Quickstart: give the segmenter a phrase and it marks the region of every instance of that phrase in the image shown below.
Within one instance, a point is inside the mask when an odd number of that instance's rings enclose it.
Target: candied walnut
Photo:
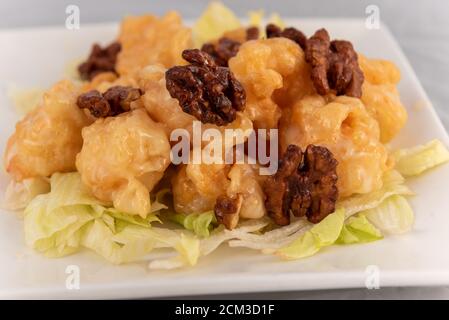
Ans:
[[[241,42],[228,37],[224,36],[217,41],[217,43],[206,43],[202,46],[201,50],[209,54],[214,60],[216,64],[223,67],[227,67],[229,59],[235,56],[240,48]],[[256,27],[251,27],[246,30],[246,40],[253,40],[258,39],[259,35],[259,29]]]
[[[253,26],[246,29],[246,40],[257,40],[259,38],[260,34],[259,28],[255,26]]]
[[[104,72],[115,72],[115,65],[117,60],[117,56],[121,49],[121,45],[117,42],[114,42],[102,49],[99,44],[94,44],[91,50],[91,52],[87,60],[83,63],[79,65],[78,70],[81,78],[87,80],[91,80],[97,75]]]
[[[227,38],[220,38],[217,44],[207,43],[202,46],[201,50],[209,54],[214,60],[216,64],[223,67],[227,67],[229,59],[235,56],[237,53],[241,44],[241,43],[231,39]]]
[[[227,67],[228,65],[228,60],[232,57],[236,55],[240,46],[240,43],[231,39],[227,38],[220,38],[216,44],[210,43],[206,43],[201,47],[201,51],[205,52],[211,56],[216,64],[220,66]]]
[[[271,38],[282,37],[289,39],[295,42],[303,49],[305,49],[306,45],[307,38],[304,34],[304,33],[297,29],[292,27],[286,28],[283,30],[279,27],[273,24],[268,24],[266,27],[266,32],[267,38]]]
[[[96,90],[92,90],[82,94],[78,97],[77,102],[78,107],[82,109],[88,109],[93,116],[97,118],[101,118],[118,115],[131,109],[131,103],[139,99],[142,94],[141,90],[136,88],[120,86],[113,86],[107,90],[102,94]]]
[[[239,214],[243,201],[243,197],[241,194],[237,194],[235,197],[221,196],[217,197],[216,203],[214,209],[215,216],[219,224],[223,224],[226,228],[230,230],[234,229],[237,225],[239,220]]]
[[[362,94],[362,86],[364,77],[358,63],[358,57],[351,43],[347,41],[339,40],[330,41],[329,33],[324,29],[319,29],[312,37],[307,40],[305,52],[306,60],[312,66],[311,77],[318,94],[325,95],[334,91],[338,95],[345,95],[360,98]]]
[[[336,185],[338,178],[336,172],[338,162],[327,148],[321,146],[309,145],[303,154],[299,146],[293,145],[289,145],[280,162],[278,170],[276,174],[266,180],[264,187],[267,196],[266,205],[269,216],[273,218],[276,223],[280,225],[286,225],[290,223],[290,212],[299,217],[306,216],[309,221],[313,223],[319,222],[335,210],[335,204],[338,198],[338,189]]]
[[[237,111],[243,110],[246,100],[246,95],[244,90],[240,83],[227,68],[217,66],[211,56],[201,50],[195,49],[183,51],[183,58],[192,64],[185,66],[177,66],[169,69],[166,73],[166,87],[172,97],[178,100],[183,111],[194,116],[204,123],[211,123],[222,126],[235,120]]]

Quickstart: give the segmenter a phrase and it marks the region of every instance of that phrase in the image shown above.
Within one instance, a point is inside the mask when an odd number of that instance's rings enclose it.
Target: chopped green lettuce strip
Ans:
[[[377,228],[385,234],[401,234],[407,232],[412,229],[414,222],[414,215],[413,210],[407,200],[403,197],[399,195],[393,195],[382,202],[379,206],[363,211],[362,214]]]
[[[203,212],[205,213],[194,214],[196,213],[190,214],[175,214],[171,216],[171,219],[181,225],[186,229],[192,231],[197,235],[204,238],[210,236],[210,231],[214,228],[214,224],[216,224],[216,220],[215,215],[213,211]]]
[[[439,140],[435,139],[425,144],[406,149],[401,149],[394,152],[392,156],[395,161],[395,169],[405,176],[413,176],[418,175],[434,167],[449,161],[449,152],[445,145]]]
[[[108,207],[103,203],[91,196],[86,190],[78,173],[69,173],[65,174],[54,174],[51,179],[51,189],[50,193],[37,196],[26,208],[24,214],[24,223],[26,244],[49,257],[59,257],[79,251],[83,247],[93,250],[111,262],[116,264],[140,260],[154,248],[170,248],[178,253],[178,259],[188,264],[194,264],[199,256],[194,252],[199,252],[199,241],[193,236],[184,231],[175,231],[162,228],[151,227],[151,223],[159,220],[155,213],[151,213],[144,219],[138,216],[133,216]]]
[[[365,215],[359,213],[358,215],[350,217],[345,223],[337,240],[336,239],[336,244],[350,244],[370,242],[382,239],[383,237],[381,232],[372,224],[368,220]]]
[[[338,238],[344,225],[345,217],[344,209],[339,209],[329,215],[298,238],[288,245],[277,250],[275,253],[282,258],[287,260],[291,260],[303,258],[313,255],[318,252],[321,248],[332,245]]]

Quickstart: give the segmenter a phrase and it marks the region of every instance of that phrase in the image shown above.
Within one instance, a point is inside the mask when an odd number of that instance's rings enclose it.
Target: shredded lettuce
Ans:
[[[205,43],[217,39],[222,36],[223,33],[229,31],[239,28],[242,25],[236,15],[228,8],[218,1],[212,1],[193,26],[192,30],[194,43],[196,47],[201,47]]]
[[[372,224],[368,220],[365,215],[359,213],[359,215],[351,217],[346,221],[336,242],[336,244],[349,244],[362,243],[374,241],[379,240],[383,238],[382,233]]]
[[[187,234],[161,228],[152,228],[151,223],[159,220],[153,212],[144,219],[138,216],[127,214],[108,207],[103,203],[90,195],[83,186],[79,173],[58,174],[51,176],[51,193],[40,195],[33,199],[24,211],[24,223],[26,244],[49,257],[58,257],[77,252],[83,247],[93,250],[112,263],[123,263],[141,259],[154,248],[162,247],[171,248],[178,252],[181,260],[185,260],[189,264],[196,262],[194,244],[199,248],[199,243]]]
[[[436,139],[423,145],[419,145],[411,148],[398,150],[393,153],[392,156],[395,161],[395,167],[403,176],[413,176],[418,175],[434,167],[449,161],[449,152],[442,142]]]
[[[197,235],[204,238],[209,236],[211,231],[216,223],[216,219],[213,211],[203,212],[205,213],[194,214],[196,213],[190,214],[175,214],[170,218],[174,221],[181,225],[186,229],[192,231]]]
[[[197,258],[206,256],[213,252],[222,244],[232,239],[238,239],[243,237],[246,235],[262,230],[270,222],[265,218],[262,219],[250,220],[242,222],[236,229],[231,230],[227,230],[222,226],[212,231],[210,237],[200,240],[199,241],[199,251],[195,249],[194,253],[199,255]],[[183,260],[177,257],[166,259],[160,259],[149,262],[149,269],[170,269],[182,267],[189,264],[186,263],[186,259]],[[184,241],[184,245],[186,252],[189,252],[188,246],[196,240],[193,239],[199,240],[196,238],[188,238],[188,241]],[[166,230],[165,228],[160,230]]]
[[[366,210],[362,212],[372,224],[386,234],[401,234],[410,230],[414,224],[414,215],[413,210],[408,202],[404,197],[398,195],[394,195],[384,200],[384,201],[377,207]]]
[[[318,252],[321,248],[332,245],[338,238],[344,225],[345,217],[344,209],[339,209],[308,230],[305,233],[288,245],[277,250],[276,254],[282,258],[287,260],[291,260],[303,258],[313,255]]]
[[[41,178],[30,178],[22,181],[21,182],[11,181],[8,186],[5,193],[4,198],[2,201],[1,207],[8,210],[21,210],[25,208],[36,196],[50,192],[50,185],[47,179]]]

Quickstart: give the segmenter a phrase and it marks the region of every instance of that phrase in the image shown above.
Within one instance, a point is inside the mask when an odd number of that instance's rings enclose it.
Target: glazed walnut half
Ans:
[[[231,38],[226,36],[223,36],[215,43],[212,42],[206,43],[201,47],[201,50],[209,54],[214,60],[217,65],[224,67],[228,67],[228,63],[229,59],[233,57],[237,54],[242,42]],[[250,27],[245,30],[246,37],[245,38],[246,41],[259,39],[259,29],[256,27]]]
[[[81,109],[88,109],[93,116],[97,118],[102,118],[117,115],[131,110],[131,103],[137,100],[141,97],[142,93],[141,89],[122,86],[113,86],[107,90],[102,94],[96,90],[92,90],[82,94],[77,99],[77,106]]]
[[[267,197],[265,204],[267,209],[268,215],[279,225],[288,225],[290,222],[290,212],[297,217],[306,216],[309,221],[313,223],[319,222],[335,210],[335,204],[338,198],[337,179],[336,168],[338,163],[328,149],[321,146],[309,145],[303,154],[299,146],[293,145],[289,145],[286,151],[280,161],[277,173],[267,179],[264,185],[264,190]]]
[[[189,65],[172,67],[166,73],[166,87],[172,97],[177,99],[183,111],[194,116],[202,122],[215,124],[221,126],[228,124],[235,120],[237,111],[243,110],[246,102],[246,94],[241,84],[233,75],[228,68],[218,66],[210,55],[198,49],[193,49],[189,50],[184,50],[182,55],[184,59],[191,63]]]
[[[330,41],[329,33],[324,29],[320,29],[311,37],[307,40],[305,52],[306,61],[311,65],[311,77],[314,84],[315,88],[320,95],[325,95],[333,91],[338,95],[344,95],[359,98],[362,96],[362,85],[364,80],[364,76],[358,64],[358,57],[352,45],[349,41],[339,40]]]
[[[304,33],[297,29],[292,27],[289,27],[282,30],[279,26],[272,24],[268,24],[266,27],[266,32],[267,38],[274,38],[281,37],[289,39],[293,41],[299,45],[304,50],[306,46],[307,38],[304,34]]]
[[[79,65],[78,70],[81,78],[85,80],[91,80],[97,75],[103,72],[111,72],[116,73],[115,68],[117,56],[121,50],[121,46],[119,42],[114,42],[109,45],[103,48],[96,44],[92,46],[91,52],[86,61]]]

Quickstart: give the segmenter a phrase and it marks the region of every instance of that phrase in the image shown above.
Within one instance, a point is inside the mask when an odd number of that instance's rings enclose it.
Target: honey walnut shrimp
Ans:
[[[87,116],[75,105],[80,89],[65,79],[59,82],[44,94],[42,102],[22,120],[17,123],[15,132],[8,141],[4,157],[6,171],[17,181],[21,181],[27,178],[40,177],[47,177],[56,172],[67,172],[74,171],[76,154],[80,151],[83,143],[81,133],[81,129],[91,123]]]
[[[383,172],[388,169],[387,158],[387,150],[379,141],[380,135],[378,123],[374,120],[366,110],[363,104],[359,99],[345,96],[333,97],[325,97],[317,95],[311,95],[303,98],[285,112],[280,125],[280,135],[281,149],[285,150],[289,144],[295,144],[304,149],[309,144],[324,146],[330,150],[338,162],[337,170],[338,180],[337,184],[340,196],[344,197],[356,193],[368,193],[381,187]]]
[[[143,109],[138,109],[119,116],[99,119],[92,125],[83,129],[82,133],[84,141],[83,147],[77,157],[76,166],[81,175],[84,184],[89,187],[93,194],[101,200],[113,203],[114,207],[121,211],[145,217],[150,211],[151,207],[149,193],[161,178],[170,161],[170,146],[162,126],[154,122]]]
[[[250,41],[242,44],[237,55],[229,60],[230,69],[241,83],[246,91],[247,101],[244,113],[253,121],[255,127],[269,129],[277,127],[281,114],[281,108],[288,105],[293,101],[303,96],[314,92],[313,86],[310,80],[309,67],[306,63],[302,49],[293,41],[283,38],[275,38]]]
[[[118,40],[122,47],[117,59],[116,70],[121,75],[125,75],[144,67],[150,64],[159,63],[167,67],[184,63],[181,54],[184,49],[192,47],[191,30],[182,25],[181,17],[175,12],[170,12],[160,18],[150,15],[132,17],[134,16],[127,17],[123,20]]]
[[[387,143],[396,135],[405,124],[407,120],[407,112],[400,100],[399,93],[396,86],[400,79],[400,72],[394,64],[388,61],[384,60],[369,59],[359,54],[359,63],[365,77],[365,81],[362,88],[362,100],[369,113],[376,119],[379,124],[380,130],[380,139],[382,143]]]

